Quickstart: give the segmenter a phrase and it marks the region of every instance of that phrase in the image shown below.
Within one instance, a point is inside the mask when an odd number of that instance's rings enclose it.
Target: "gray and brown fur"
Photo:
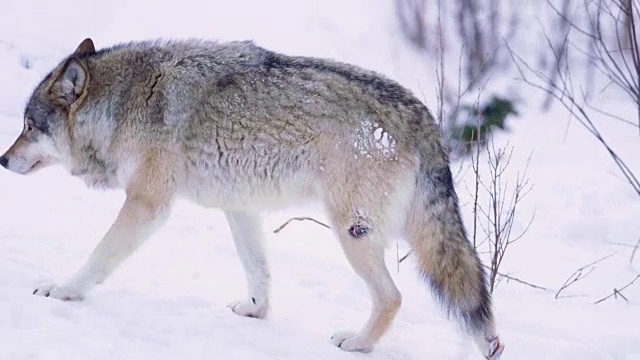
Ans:
[[[371,317],[360,333],[338,332],[332,338],[335,345],[350,351],[369,351],[387,330],[401,304],[401,296],[389,274],[383,257],[388,237],[403,235],[414,249],[418,269],[448,313],[455,316],[474,337],[485,356],[497,360],[502,347],[498,342],[483,269],[476,253],[466,238],[446,153],[442,146],[438,129],[426,107],[406,89],[376,73],[332,60],[288,56],[261,48],[251,42],[155,41],[124,44],[96,51],[88,38],[43,80],[35,90],[25,110],[25,128],[14,145],[0,159],[1,164],[14,172],[29,173],[47,165],[60,164],[92,186],[125,189],[127,197],[119,216],[82,269],[63,284],[40,286],[33,293],[67,300],[80,299],[93,286],[104,281],[165,219],[174,199],[181,197],[225,211],[249,284],[247,300],[231,305],[234,311],[244,316],[265,317],[268,310],[269,274],[259,232],[258,212],[308,199],[321,201],[348,260],[370,289],[373,307]]]

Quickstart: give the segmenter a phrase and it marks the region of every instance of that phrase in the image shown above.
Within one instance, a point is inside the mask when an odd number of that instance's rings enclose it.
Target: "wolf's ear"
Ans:
[[[56,79],[51,86],[50,90],[51,100],[54,104],[61,106],[68,109],[82,94],[85,90],[88,79],[88,74],[86,69],[78,58],[71,57],[66,63]]]
[[[87,54],[91,54],[95,53],[95,48],[92,39],[88,38],[85,38],[76,49],[74,53],[75,54],[83,54],[81,53]]]

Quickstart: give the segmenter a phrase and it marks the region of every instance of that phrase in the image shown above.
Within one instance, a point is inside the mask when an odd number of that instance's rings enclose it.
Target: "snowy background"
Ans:
[[[474,347],[441,312],[412,269],[411,259],[396,267],[396,243],[389,245],[388,263],[405,299],[392,328],[371,354],[347,354],[331,345],[328,338],[335,330],[358,329],[369,315],[369,298],[362,281],[352,272],[330,231],[310,223],[293,223],[276,235],[271,232],[291,216],[325,217],[313,205],[265,214],[265,235],[268,243],[273,281],[272,311],[266,321],[236,317],[225,305],[245,296],[245,280],[222,212],[178,202],[167,225],[155,234],[143,248],[83,302],[69,303],[30,295],[36,284],[60,281],[79,267],[112,222],[125,196],[121,191],[100,192],[86,189],[83,183],[55,167],[27,177],[0,170],[0,359],[373,359],[478,359]],[[495,142],[515,145],[511,171],[515,175],[532,155],[528,175],[535,188],[521,205],[517,227],[522,228],[535,212],[535,219],[525,237],[510,249],[501,271],[553,290],[545,292],[503,280],[494,292],[494,306],[501,339],[507,344],[504,359],[597,359],[640,360],[640,282],[623,292],[630,302],[612,299],[599,305],[592,304],[640,273],[640,258],[629,264],[630,248],[611,243],[634,244],[640,235],[640,200],[620,175],[603,149],[558,106],[545,113],[539,112],[540,95],[506,75],[495,80],[501,87],[519,86],[525,99],[509,134],[499,135]],[[253,39],[260,45],[291,54],[329,57],[377,70],[411,88],[430,108],[436,105],[435,69],[399,36],[392,1],[377,0],[163,1],[131,2],[120,0],[97,2],[7,0],[0,4],[0,150],[8,148],[21,130],[24,105],[34,87],[47,72],[86,37],[91,37],[98,48],[124,41],[161,37],[179,38],[202,37],[224,40]],[[604,121],[602,129],[635,171],[640,172],[640,145],[638,132]],[[565,291],[566,298],[555,300],[554,293],[575,269],[612,253],[589,276]],[[466,225],[472,221],[470,190],[474,173],[464,170],[456,180]],[[537,1],[523,1],[516,5],[524,15],[540,11]],[[515,44],[522,48],[536,46],[534,35]],[[619,97],[604,98],[610,106],[626,106]]]

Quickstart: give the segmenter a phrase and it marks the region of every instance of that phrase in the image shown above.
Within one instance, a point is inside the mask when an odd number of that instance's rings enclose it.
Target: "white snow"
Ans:
[[[222,213],[183,202],[177,203],[167,224],[108,280],[82,302],[68,303],[30,295],[36,284],[60,280],[78,269],[115,217],[124,197],[123,192],[87,190],[81,182],[55,167],[27,177],[0,170],[0,359],[66,359],[439,359],[480,358],[468,339],[458,334],[452,321],[446,319],[412,269],[411,258],[396,268],[396,242],[389,246],[388,263],[405,299],[393,327],[371,354],[349,354],[335,348],[328,339],[335,330],[357,329],[370,313],[367,290],[348,265],[330,231],[309,222],[294,222],[276,235],[271,231],[292,216],[310,216],[324,221],[324,214],[312,205],[265,214],[265,233],[269,249],[273,283],[272,311],[266,320],[240,318],[225,306],[245,296],[245,279]],[[640,259],[629,265],[630,248],[612,243],[634,244],[639,236],[640,199],[622,179],[606,152],[582,129],[570,120],[557,106],[551,113],[539,113],[533,100],[511,124],[512,133],[496,140],[516,145],[510,176],[515,176],[533,151],[528,174],[535,189],[523,203],[516,227],[523,228],[535,211],[535,220],[524,238],[509,249],[502,271],[555,290],[579,267],[613,252],[589,276],[562,293],[571,297],[554,300],[554,292],[543,292],[504,280],[494,292],[494,306],[501,339],[507,344],[503,359],[603,359],[640,360],[640,282],[623,292],[630,302],[612,299],[598,306],[592,303],[633,278],[640,270]],[[155,37],[206,37],[224,40],[253,39],[260,45],[288,53],[331,57],[382,72],[414,90],[431,107],[435,102],[435,73],[396,36],[392,2],[380,0],[302,2],[293,0],[198,1],[92,2],[25,0],[4,2],[0,14],[0,142],[0,152],[9,147],[21,129],[24,104],[43,75],[87,35],[100,47],[118,42]],[[636,172],[640,174],[639,134],[616,124],[602,123],[605,133]],[[471,224],[471,172],[463,169],[457,187],[466,224]],[[382,129],[374,126],[371,131],[381,150],[393,148],[394,140]],[[403,256],[408,247],[400,241],[398,253]],[[613,106],[619,106],[620,99],[606,99]]]

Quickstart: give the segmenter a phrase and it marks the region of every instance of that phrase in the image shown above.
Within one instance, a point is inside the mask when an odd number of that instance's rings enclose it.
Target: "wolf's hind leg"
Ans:
[[[358,333],[348,332],[336,332],[331,339],[333,344],[347,351],[358,351],[369,352],[390,326],[401,304],[401,296],[390,275],[384,259],[384,242],[381,238],[385,232],[375,227],[377,224],[361,212],[365,212],[369,209],[358,210],[354,207],[347,207],[330,205],[328,209],[334,231],[350,264],[358,275],[364,280],[372,298],[372,308],[370,317],[362,329]]]
[[[259,218],[256,214],[245,212],[240,212],[226,211],[225,213],[233,238],[238,255],[246,274],[248,289],[247,299],[230,305],[231,309],[238,315],[259,318],[265,318],[269,309],[269,289],[270,277],[261,234],[261,224]]]

